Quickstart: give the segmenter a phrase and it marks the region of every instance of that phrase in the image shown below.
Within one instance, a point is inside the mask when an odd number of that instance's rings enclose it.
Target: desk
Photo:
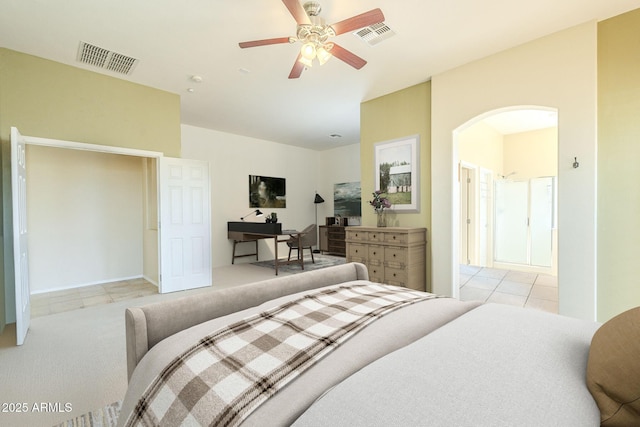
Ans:
[[[274,239],[275,255],[274,264],[275,270],[275,274],[278,275],[278,265],[296,263],[300,264],[304,271],[304,261],[298,250],[297,259],[289,261],[283,261],[278,259],[278,244],[289,241],[291,238],[299,240],[302,234],[295,230],[282,230],[280,223],[273,224],[267,223],[233,222],[228,222],[228,239],[234,241],[232,259],[232,264],[234,264],[235,258],[250,256],[255,255],[258,261],[258,240],[263,239]],[[236,245],[243,242],[255,242],[255,253],[236,255]]]

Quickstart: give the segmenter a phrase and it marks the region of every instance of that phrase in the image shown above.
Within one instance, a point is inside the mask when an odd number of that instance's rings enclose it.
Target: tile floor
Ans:
[[[140,297],[158,293],[157,287],[143,278],[134,279],[64,290],[51,292],[47,293],[35,294],[31,296],[31,317],[34,318],[82,308]]]
[[[513,305],[541,310],[553,313],[558,313],[558,297],[557,278],[550,275],[496,269],[465,265],[460,265],[460,300],[476,300]]]

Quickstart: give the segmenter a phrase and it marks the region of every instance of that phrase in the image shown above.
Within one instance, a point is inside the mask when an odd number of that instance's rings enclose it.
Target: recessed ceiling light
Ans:
[[[198,75],[194,75],[190,78],[193,82],[197,83],[201,83],[203,80],[204,79],[200,76]]]
[[[242,74],[249,74],[250,72],[251,71],[245,68],[240,68],[238,71]]]
[[[191,93],[195,92],[194,88],[187,88],[187,92]]]

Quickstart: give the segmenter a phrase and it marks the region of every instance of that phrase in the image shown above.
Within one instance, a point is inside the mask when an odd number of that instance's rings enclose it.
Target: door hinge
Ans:
[[[471,179],[469,178],[467,178],[467,183],[470,184],[471,183]]]
[[[469,219],[465,220],[467,221],[467,224],[471,224],[471,220]]]

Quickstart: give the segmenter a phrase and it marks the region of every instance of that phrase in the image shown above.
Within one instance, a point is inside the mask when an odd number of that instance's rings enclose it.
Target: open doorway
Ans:
[[[557,282],[557,228],[556,223],[557,201],[556,180],[558,164],[558,144],[557,111],[551,108],[514,108],[487,113],[470,121],[458,134],[459,206],[460,206],[458,263],[462,268],[460,285],[474,284],[469,277],[478,275],[475,279],[482,292],[470,291],[465,294],[489,301],[493,293],[514,292],[520,297],[512,300],[525,303],[532,294],[552,299],[557,308],[557,284],[555,291],[545,288],[543,294],[533,288],[539,274],[544,286]],[[528,283],[526,287],[500,281],[508,276]],[[460,297],[466,296],[461,288]]]
[[[28,144],[26,152],[28,166],[27,179],[27,221],[29,225],[30,278],[31,294],[37,294],[113,282],[122,282],[142,277],[157,286],[158,267],[157,224],[148,221],[150,211],[157,211],[156,191],[148,191],[156,184],[156,180],[149,182],[146,168],[157,160],[114,153],[103,153]],[[150,238],[149,233],[155,233],[155,239]]]
[[[158,287],[161,293],[172,292],[207,286],[211,286],[210,193],[209,164],[203,161],[162,157],[162,153],[118,147],[104,146],[34,137],[22,136],[16,128],[11,128],[11,137],[12,253],[13,257],[16,311],[16,333],[18,346],[23,343],[29,328],[31,305],[31,284],[29,255],[28,198],[27,191],[29,176],[26,159],[28,146],[33,145],[60,148],[73,152],[106,153],[137,157],[134,161],[140,163],[139,158],[156,160],[150,163],[143,162],[142,166],[147,166],[147,174],[153,174],[155,164],[157,188],[154,204],[148,199],[148,207],[157,210],[158,216],[148,215],[148,219],[156,218],[158,222],[154,247],[154,256],[157,261]],[[69,204],[85,203],[73,191],[85,185],[85,179],[71,179],[66,191],[72,194]],[[121,185],[116,192],[116,200],[110,201],[115,207],[115,214],[110,205],[102,208],[109,210],[109,216],[114,216],[117,224],[119,206],[118,191],[125,191]],[[97,242],[109,241],[108,245],[115,245],[117,249],[122,247],[122,242],[106,237]],[[76,221],[89,223],[91,228],[92,215],[81,215]],[[54,251],[56,241],[63,248],[66,234],[54,238]],[[108,264],[109,259],[98,257],[103,266]],[[148,196],[154,193],[148,189],[142,193]],[[53,191],[50,196],[54,199],[60,195]],[[77,224],[71,221],[68,228],[73,229]],[[80,262],[77,258],[72,268],[77,268]],[[60,224],[54,223],[50,228],[58,228]],[[148,187],[155,186],[149,180]],[[166,224],[161,232],[160,224]],[[101,217],[99,210],[94,216]],[[84,193],[91,197],[92,191]]]

